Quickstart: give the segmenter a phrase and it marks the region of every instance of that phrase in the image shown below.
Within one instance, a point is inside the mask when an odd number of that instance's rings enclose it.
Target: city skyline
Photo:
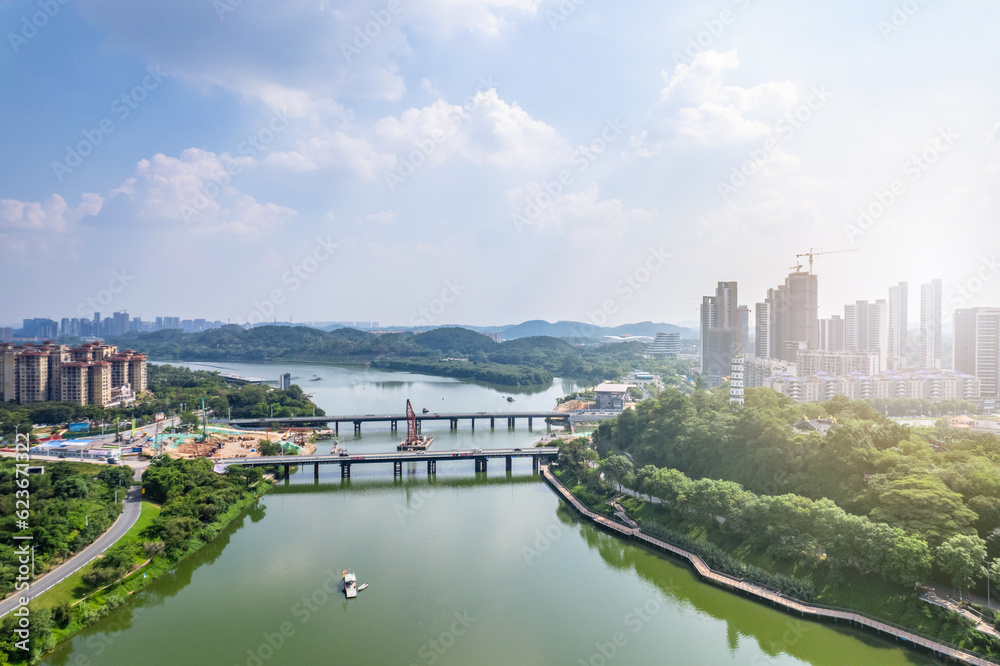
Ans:
[[[258,317],[249,322],[213,318],[211,313],[204,316],[191,316],[147,315],[142,312],[134,313],[131,308],[117,308],[87,313],[78,306],[73,314],[80,319],[91,319],[94,314],[100,313],[102,319],[117,312],[126,312],[132,317],[140,317],[145,324],[167,318],[190,321],[206,321],[210,323],[265,325],[269,323],[329,324],[351,325],[356,323],[369,324],[371,328],[386,327],[454,326],[463,325],[490,327],[512,326],[525,321],[560,321],[556,318],[542,316],[525,319],[505,319],[500,314],[495,321],[478,322],[462,321],[411,322],[369,319],[338,319],[304,318],[291,321],[274,316],[266,319]],[[883,300],[901,285],[910,284],[905,280],[895,284],[888,284],[880,291],[869,287],[865,293],[873,293],[870,298],[849,300],[841,304],[823,304],[823,275],[815,272],[819,285],[818,289],[820,303],[818,310],[820,322],[833,316],[843,317],[846,307],[858,302]],[[953,332],[952,316],[956,310],[984,301],[986,297],[972,299],[968,289],[941,293],[939,303],[942,328],[947,335]],[[925,276],[916,284],[917,288],[903,291],[905,302],[904,314],[909,311],[908,331],[919,330],[921,303],[921,285],[941,280]],[[614,325],[622,325],[651,321],[658,321],[682,327],[699,328],[701,304],[694,306],[693,317],[673,321],[645,316],[640,311],[635,319],[618,322]],[[10,318],[6,321],[0,319],[0,327],[19,328],[25,319],[46,318],[59,322],[67,315],[51,314],[40,314],[37,309],[23,318]],[[751,319],[755,317],[757,308],[768,294],[766,289],[760,297],[744,295],[738,305],[748,307]],[[593,316],[595,312],[588,312],[583,319],[575,320],[598,326],[612,325],[609,321]],[[707,289],[720,280],[709,281],[705,278]],[[975,307],[992,307],[987,301]],[[99,305],[97,300],[84,306]],[[738,278],[731,282],[743,284]],[[749,327],[751,331],[756,327],[751,323]],[[156,310],[147,307],[142,310]]]
[[[1000,294],[993,254],[968,241],[991,237],[997,215],[1000,96],[989,73],[999,58],[993,44],[1000,8],[982,1],[948,8],[925,4],[899,22],[889,8],[854,1],[834,12],[818,1],[779,6],[738,1],[720,8],[640,2],[621,7],[536,0],[471,0],[461,5],[421,0],[373,24],[386,3],[363,2],[337,8],[294,2],[287,9],[242,3],[225,11],[193,2],[115,9],[94,0],[66,4],[40,28],[30,22],[38,4],[12,1],[0,9],[8,34],[0,82],[19,93],[1,100],[0,205],[0,281],[7,287],[0,320],[66,316],[110,293],[98,310],[231,320],[363,320],[490,325],[537,319],[608,323],[697,321],[700,297],[718,280],[736,280],[757,303],[810,248],[858,252],[817,258],[821,317],[838,312],[844,303],[882,297],[883,285],[942,278],[944,308],[991,306]],[[163,39],[165,24],[186,39]]]

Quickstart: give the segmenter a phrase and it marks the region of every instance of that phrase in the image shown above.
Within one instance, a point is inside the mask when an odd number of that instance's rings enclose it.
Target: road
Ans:
[[[91,561],[102,554],[119,540],[137,521],[141,512],[141,487],[137,485],[129,488],[127,492],[124,509],[111,527],[87,547],[53,570],[31,582],[29,593],[32,599],[61,582]],[[0,602],[0,618],[18,607],[17,600],[23,593],[16,592]]]
[[[504,457],[519,458],[542,456],[553,457],[558,454],[558,447],[524,447],[526,448],[484,449],[463,449],[415,451],[411,452],[403,451],[380,453],[371,453],[343,456],[330,454],[236,458],[220,459],[214,461],[217,466],[239,465],[256,466],[322,464],[334,463],[347,464],[396,462],[401,461],[405,462],[446,461],[455,459],[496,458]]]

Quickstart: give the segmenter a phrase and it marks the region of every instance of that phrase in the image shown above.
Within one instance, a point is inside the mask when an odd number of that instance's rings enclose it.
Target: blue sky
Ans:
[[[694,320],[699,300],[720,280],[738,280],[741,301],[753,306],[809,248],[854,252],[816,258],[822,316],[858,299],[886,298],[889,284],[911,282],[911,320],[916,318],[920,282],[943,278],[946,309],[1000,302],[1000,280],[994,280],[1000,181],[1000,91],[997,87],[999,8],[995,3],[722,1],[694,3],[515,0],[409,0],[348,3],[238,0],[113,3],[106,0],[39,0],[0,5],[0,270],[3,299],[0,321],[87,314],[96,300],[104,312],[245,320],[373,320],[398,324],[502,324],[537,318],[609,323]]]

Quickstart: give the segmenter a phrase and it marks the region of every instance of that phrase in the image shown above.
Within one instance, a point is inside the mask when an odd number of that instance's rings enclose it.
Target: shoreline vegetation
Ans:
[[[0,645],[0,664],[33,664],[55,647],[125,603],[132,594],[142,589],[210,542],[235,519],[259,501],[273,486],[258,469],[231,468],[225,475],[217,475],[207,459],[190,460],[161,457],[156,459],[143,476],[143,511],[137,524],[112,547],[72,576],[30,602],[31,630],[28,653],[16,648],[11,641],[16,618],[10,613],[2,622],[3,641]],[[50,463],[53,470],[80,463]],[[47,463],[47,475],[30,477],[34,486],[39,483],[37,479],[49,476]]]
[[[590,510],[610,518],[614,513],[604,502],[615,497],[644,531],[701,556],[709,566],[812,603],[849,609],[988,657],[1000,658],[1000,640],[977,630],[972,620],[921,600],[926,591],[963,600],[970,591],[986,596],[988,582],[995,587],[1000,573],[1000,437],[947,427],[943,420],[933,427],[910,427],[891,421],[866,403],[839,396],[824,403],[797,403],[766,388],[751,388],[742,407],[730,406],[727,391],[697,391],[690,397],[669,389],[597,427],[591,442],[581,438],[560,445],[559,463],[566,485]],[[792,425],[821,417],[835,423],[823,436],[811,428],[797,429]],[[965,607],[996,626],[996,614],[970,601]]]
[[[148,392],[140,396],[135,403],[126,407],[103,409],[97,406],[60,402],[0,403],[0,435],[13,435],[17,427],[22,435],[31,432],[34,424],[67,424],[73,422],[89,421],[92,430],[82,436],[92,437],[101,431],[100,423],[104,423],[108,434],[114,434],[117,418],[123,431],[129,429],[131,419],[135,417],[138,427],[154,423],[155,413],[174,413],[183,403],[188,409],[180,413],[182,425],[194,426],[200,421],[201,399],[205,399],[206,408],[218,415],[246,418],[273,416],[287,417],[326,414],[296,385],[284,389],[255,385],[234,386],[227,383],[217,372],[193,371],[188,368],[168,365],[148,364]]]
[[[632,527],[623,523],[619,518],[607,518],[604,503],[599,504],[601,511],[583,501],[563,481],[563,477],[572,477],[563,470],[553,471],[546,466],[542,468],[543,478],[556,494],[584,518],[619,537],[635,540],[659,552],[664,552],[683,561],[692,568],[702,581],[722,588],[732,593],[740,593],[760,603],[768,602],[788,613],[798,613],[802,616],[811,615],[815,621],[846,621],[874,632],[881,637],[891,636],[909,644],[904,647],[916,646],[935,655],[974,664],[996,663],[948,642],[853,609],[814,604],[772,587],[754,577],[736,576],[709,565],[698,550],[698,544],[675,533],[655,534],[645,526]],[[679,545],[672,539],[679,536],[684,545]]]

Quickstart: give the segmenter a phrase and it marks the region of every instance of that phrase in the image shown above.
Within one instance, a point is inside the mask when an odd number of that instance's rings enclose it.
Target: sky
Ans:
[[[841,312],[845,303],[886,298],[890,284],[909,281],[911,322],[919,311],[919,283],[942,278],[945,308],[1000,305],[997,253],[1000,183],[999,5],[994,2],[723,0],[712,2],[557,0],[376,0],[369,2],[214,0],[126,3],[103,0],[13,0],[0,4],[0,323],[127,311],[134,316],[200,317],[236,322],[377,320],[387,325],[506,324],[532,319],[573,320],[596,324],[697,321],[699,300],[723,280],[738,281],[740,302],[754,305],[810,252],[851,251],[815,257],[821,317]]]

